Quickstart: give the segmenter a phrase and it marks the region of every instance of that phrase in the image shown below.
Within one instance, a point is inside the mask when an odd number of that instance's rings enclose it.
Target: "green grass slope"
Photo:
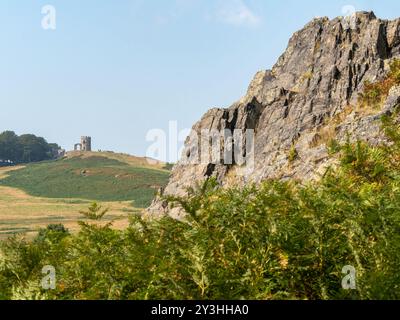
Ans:
[[[9,176],[0,180],[0,185],[17,188],[22,190],[33,196],[52,198],[77,198],[101,201],[123,201],[134,200],[134,207],[146,207],[150,203],[158,188],[166,184],[169,176],[169,171],[156,166],[147,166],[131,161],[121,161],[108,157],[103,153],[94,153],[86,154],[78,153],[70,157],[54,161],[49,161],[28,165],[21,169],[10,172]],[[124,160],[128,158],[125,155]]]

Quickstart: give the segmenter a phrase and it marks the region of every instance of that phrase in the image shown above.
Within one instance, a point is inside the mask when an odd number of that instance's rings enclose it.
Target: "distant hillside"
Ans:
[[[62,159],[31,164],[20,169],[11,171],[8,176],[0,181],[0,186],[6,186],[20,189],[33,196],[49,198],[61,198],[88,199],[98,201],[133,201],[133,205],[139,208],[148,206],[159,188],[166,185],[169,174],[165,163],[155,161],[150,163],[144,158],[109,152],[72,152]]]

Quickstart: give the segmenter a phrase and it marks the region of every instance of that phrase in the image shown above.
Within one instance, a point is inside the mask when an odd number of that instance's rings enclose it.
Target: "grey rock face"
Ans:
[[[173,195],[185,195],[186,189],[211,176],[215,177],[224,185],[240,185],[250,182],[257,183],[269,178],[286,179],[314,179],[324,172],[325,168],[332,163],[327,154],[326,146],[321,135],[325,131],[343,141],[349,132],[354,138],[364,139],[373,143],[379,143],[382,139],[377,120],[382,113],[389,112],[400,103],[400,88],[393,88],[382,110],[377,113],[370,114],[357,108],[357,101],[366,80],[372,82],[382,79],[387,73],[391,60],[400,56],[400,18],[393,21],[377,19],[372,12],[358,12],[356,16],[355,28],[345,28],[342,17],[331,20],[327,18],[315,19],[293,35],[286,50],[272,69],[258,72],[251,83],[246,96],[227,109],[213,109],[207,112],[200,121],[194,125],[193,132],[200,135],[202,130],[241,130],[254,129],[254,147],[250,152],[254,161],[250,169],[248,165],[205,162],[197,164],[188,164],[188,159],[199,152],[198,143],[192,144],[189,137],[186,143],[186,149],[181,159],[174,168],[169,183],[163,193]],[[163,206],[160,200],[156,199],[148,211],[152,215],[161,215],[167,213],[179,218],[178,210],[174,212]],[[294,146],[298,157],[293,161],[289,161],[288,152]],[[325,128],[332,119],[339,119],[339,123],[333,128]]]

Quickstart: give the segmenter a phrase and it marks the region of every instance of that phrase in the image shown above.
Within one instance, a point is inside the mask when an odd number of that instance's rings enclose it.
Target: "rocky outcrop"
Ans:
[[[204,161],[196,164],[188,163],[188,159],[199,154],[199,146],[197,142],[193,144],[190,137],[186,140],[186,148],[181,160],[176,164],[164,193],[172,195],[185,195],[187,187],[214,175],[223,185],[237,185],[253,182],[257,183],[268,178],[287,179],[313,179],[323,172],[330,163],[327,152],[326,141],[332,136],[339,140],[344,140],[348,132],[354,137],[377,143],[382,139],[377,121],[382,113],[389,112],[399,103],[399,88],[393,88],[382,110],[370,112],[357,107],[357,101],[366,80],[373,82],[383,78],[387,73],[391,60],[400,55],[400,19],[389,21],[376,18],[372,12],[358,12],[355,17],[355,25],[348,29],[341,18],[332,19],[322,18],[315,19],[293,35],[285,52],[272,69],[258,72],[251,83],[245,97],[227,109],[213,109],[207,112],[199,122],[194,125],[192,132],[200,135],[202,130],[254,130],[254,143],[250,151],[242,149],[238,151],[254,160],[251,165],[245,164]],[[156,216],[168,212],[172,215],[178,215],[178,211],[171,210],[157,198],[149,209],[149,213]],[[294,149],[297,157],[290,159],[289,152]]]

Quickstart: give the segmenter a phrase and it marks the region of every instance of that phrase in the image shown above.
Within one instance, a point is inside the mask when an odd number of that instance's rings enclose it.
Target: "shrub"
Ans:
[[[340,143],[335,139],[333,138],[331,138],[327,144],[327,148],[328,154],[332,156],[333,155],[339,152],[341,149]]]
[[[288,159],[289,163],[291,163],[295,161],[298,157],[298,154],[297,149],[296,149],[294,144],[293,144],[290,149],[288,155]]]
[[[69,235],[69,232],[67,228],[62,224],[50,224],[45,228],[41,228],[38,233],[34,241],[35,241],[39,242],[48,240],[53,241],[58,241],[63,238]]]

